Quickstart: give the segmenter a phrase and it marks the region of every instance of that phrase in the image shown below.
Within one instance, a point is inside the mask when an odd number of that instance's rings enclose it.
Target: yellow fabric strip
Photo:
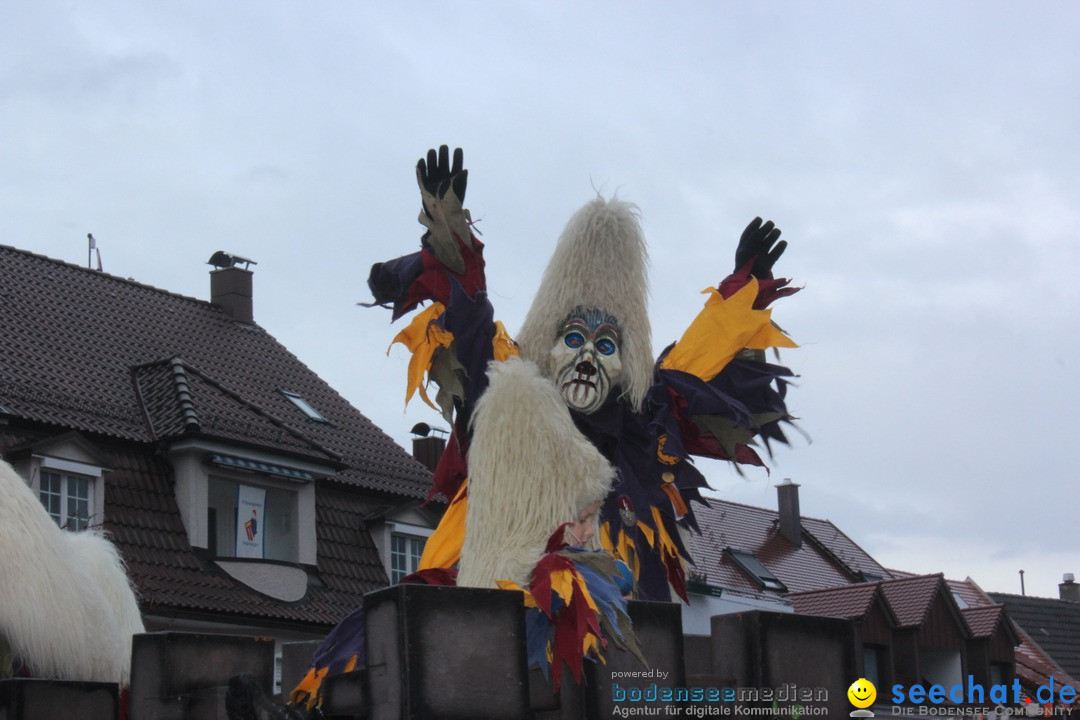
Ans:
[[[678,548],[666,530],[660,510],[656,506],[652,506],[652,516],[656,527],[661,557],[672,557],[679,558],[679,553]]]
[[[504,361],[512,357],[517,357],[520,353],[519,347],[510,335],[501,321],[495,321],[495,334],[493,340],[493,360],[499,362]]]
[[[655,547],[655,542],[653,530],[639,520],[637,525],[650,547]],[[657,508],[653,507],[654,519]]]
[[[523,588],[515,582],[510,580],[496,580],[496,584],[499,589],[506,590],[513,590],[521,592],[524,594],[523,603],[526,608],[538,608],[538,605],[530,591]]]
[[[290,694],[290,703],[294,705],[305,705],[310,710],[318,703],[319,697],[319,688],[330,667],[325,667],[317,672],[314,668],[310,668],[306,675]]]
[[[454,499],[447,508],[438,526],[426,542],[422,556],[417,569],[450,568],[459,561],[465,533],[465,519],[468,499],[467,494],[468,479],[466,477]]]
[[[402,343],[412,354],[408,367],[406,405],[418,390],[423,401],[437,411],[440,409],[428,398],[424,385],[424,377],[430,368],[433,355],[439,347],[449,348],[453,340],[453,335],[435,324],[446,308],[441,303],[436,302],[415,316],[408,326],[396,335],[391,344]]]
[[[683,371],[695,375],[708,383],[743,349],[765,349],[769,347],[798,347],[795,343],[771,323],[771,310],[754,310],[752,306],[757,295],[758,284],[755,278],[725,301],[716,288],[709,288],[702,292],[710,295],[704,307],[662,363],[661,368]]]

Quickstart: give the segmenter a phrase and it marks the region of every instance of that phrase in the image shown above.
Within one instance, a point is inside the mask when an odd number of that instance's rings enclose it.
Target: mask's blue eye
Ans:
[[[585,342],[584,336],[578,332],[570,332],[564,337],[564,341],[567,346],[573,349],[581,348]]]
[[[616,345],[612,340],[605,338],[600,338],[595,344],[597,351],[603,355],[608,356],[614,354],[617,349]]]

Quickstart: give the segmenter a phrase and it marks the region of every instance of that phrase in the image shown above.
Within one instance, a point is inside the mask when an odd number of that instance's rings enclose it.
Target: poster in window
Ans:
[[[261,559],[265,557],[265,537],[266,527],[265,518],[266,490],[240,484],[238,488],[237,507],[238,520],[237,525],[236,552],[237,557]]]

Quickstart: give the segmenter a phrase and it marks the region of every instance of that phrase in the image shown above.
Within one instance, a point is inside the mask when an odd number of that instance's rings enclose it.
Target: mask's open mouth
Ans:
[[[581,387],[583,386],[592,389],[596,389],[596,385],[595,378],[597,374],[597,369],[593,364],[587,361],[583,361],[576,366],[574,375],[567,384],[568,386]]]

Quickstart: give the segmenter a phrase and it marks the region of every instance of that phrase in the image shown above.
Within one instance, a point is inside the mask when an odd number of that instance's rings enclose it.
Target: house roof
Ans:
[[[980,607],[970,607],[961,609],[961,614],[973,638],[986,638],[992,636],[999,623],[1005,615],[1003,605],[989,605]]]
[[[695,506],[695,511],[701,534],[690,534],[689,548],[695,564],[693,572],[704,577],[708,584],[739,592],[760,593],[763,587],[746,573],[725,549],[749,551],[793,593],[849,584],[863,580],[860,571],[882,577],[891,577],[887,571],[847,536],[828,520],[802,518],[803,542],[798,548],[779,533],[779,519],[777,511],[717,499],[709,498],[710,507]]]
[[[1005,605],[1011,618],[1063,669],[1074,677],[1080,677],[1080,603],[1066,600],[1000,593],[989,593],[992,599]]]
[[[899,629],[920,627],[925,620],[939,591],[943,588],[945,583],[942,573],[889,580],[881,583],[882,590],[897,619]]]
[[[790,594],[787,597],[794,607],[796,613],[846,619],[856,619],[864,617],[870,610],[874,601],[881,593],[880,584],[876,582],[870,582]]]
[[[1080,682],[1073,675],[1062,668],[1016,621],[1012,616],[1012,609],[1000,603],[996,596],[1003,595],[998,593],[987,594],[972,579],[968,578],[963,581],[949,580],[948,584],[951,590],[963,598],[969,606],[964,613],[987,606],[1004,608],[1003,613],[1010,619],[1019,641],[1015,648],[1016,673],[1026,691],[1031,695],[1039,686],[1051,684],[1051,676],[1055,691],[1066,685],[1080,688]]]
[[[219,438],[340,464],[331,480],[358,487],[415,498],[424,498],[430,488],[430,473],[260,326],[238,322],[211,303],[0,245],[0,334],[5,346],[0,358],[0,412],[20,419],[107,437],[150,443],[192,436]],[[282,392],[297,392],[325,416],[327,423],[308,418]]]

